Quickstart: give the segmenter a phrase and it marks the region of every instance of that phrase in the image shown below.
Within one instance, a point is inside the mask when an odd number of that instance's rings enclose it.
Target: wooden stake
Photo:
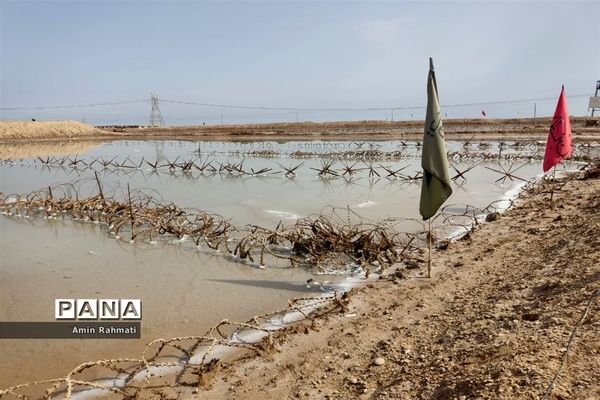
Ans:
[[[432,242],[432,238],[431,221],[431,217],[429,220],[429,226],[428,243],[428,247],[429,251],[428,252],[428,266],[427,277],[430,278],[431,276],[431,260]]]
[[[135,234],[134,230],[135,222],[131,199],[130,188],[129,183],[127,183],[127,189],[128,197],[129,209],[131,224],[131,240],[134,240],[136,235]]]
[[[96,171],[94,171],[95,176],[101,198],[104,202],[104,199],[105,201],[102,188],[98,175]]]

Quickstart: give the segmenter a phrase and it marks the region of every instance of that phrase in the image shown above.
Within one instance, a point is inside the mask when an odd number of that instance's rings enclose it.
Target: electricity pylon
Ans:
[[[152,127],[163,127],[166,125],[159,107],[159,98],[151,93],[151,112],[149,124]]]

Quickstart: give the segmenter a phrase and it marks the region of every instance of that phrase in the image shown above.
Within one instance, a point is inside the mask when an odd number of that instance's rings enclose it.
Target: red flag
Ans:
[[[546,172],[566,158],[570,157],[572,153],[571,138],[571,129],[566,95],[565,90],[563,85],[551,125],[547,141],[543,166],[544,173]]]
[[[481,112],[484,117],[486,116],[486,114],[484,110],[481,111]]]

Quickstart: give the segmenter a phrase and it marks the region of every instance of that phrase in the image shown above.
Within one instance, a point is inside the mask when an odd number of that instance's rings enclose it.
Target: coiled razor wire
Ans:
[[[95,174],[95,179],[82,179],[71,183],[57,184],[26,194],[0,194],[0,213],[29,221],[39,218],[68,220],[100,224],[117,239],[154,244],[160,240],[176,242],[185,247],[206,246],[211,249],[222,251],[234,260],[253,263],[262,266],[284,260],[291,266],[302,266],[321,272],[343,271],[350,263],[368,273],[384,269],[420,251],[418,242],[424,243],[423,233],[428,230],[422,220],[411,218],[391,218],[377,221],[366,219],[348,208],[325,207],[320,213],[297,219],[294,223],[285,226],[281,221],[274,229],[255,225],[235,226],[226,218],[218,214],[192,208],[183,208],[165,200],[155,191],[125,188],[113,188],[109,191]],[[495,201],[483,208],[450,205],[443,207],[435,218],[435,227],[446,236],[455,231],[467,233],[489,214],[496,213],[513,205],[510,198]],[[397,227],[407,223],[420,228],[410,232],[400,232]],[[95,185],[97,194],[85,197],[80,193],[90,193],[90,185]],[[525,186],[532,184],[524,180]]]
[[[341,216],[341,211],[331,207],[325,208],[321,214],[301,218],[291,225],[285,226],[281,223],[274,229],[253,225],[237,227],[231,224],[229,220],[217,214],[190,208],[183,208],[144,191],[127,188],[119,193],[114,188],[110,194],[96,175],[94,180],[84,179],[71,183],[53,185],[44,189],[25,194],[0,194],[0,210],[3,214],[29,220],[41,218],[50,219],[69,219],[74,221],[101,224],[117,239],[155,243],[159,240],[179,240],[183,246],[207,246],[211,249],[223,251],[234,259],[265,265],[268,257],[286,260],[293,266],[305,266],[325,271],[341,267],[352,263],[368,270],[387,267],[398,261],[397,248],[408,242],[410,235],[396,232],[393,225],[408,219],[393,219],[381,221],[369,221],[348,210],[344,210],[346,217]],[[97,194],[85,197],[80,195],[90,184],[97,185]]]
[[[367,220],[348,209],[329,208],[328,215],[322,214],[301,219],[289,229],[280,225],[273,230],[255,226],[239,229],[234,227],[223,217],[203,211],[184,209],[139,190],[127,190],[126,197],[119,199],[109,196],[96,175],[98,195],[80,198],[79,193],[83,181],[56,185],[24,195],[0,195],[0,210],[6,214],[27,217],[41,216],[48,218],[70,217],[75,220],[101,222],[116,233],[127,232],[130,238],[148,237],[152,238],[163,235],[190,236],[196,244],[202,239],[211,247],[217,249],[222,246],[240,258],[252,258],[252,249],[259,248],[262,263],[265,251],[279,258],[287,258],[294,266],[294,260],[304,259],[303,265],[318,267],[326,261],[333,261],[332,254],[336,254],[337,262],[350,260],[368,269],[374,266],[381,269],[421,251],[423,247],[412,243],[419,237],[425,242],[427,233],[421,220],[422,231],[412,234],[399,234],[393,229],[399,220],[392,218],[377,222]],[[243,323],[223,320],[211,328],[203,336],[188,336],[154,340],[146,345],[139,359],[123,358],[93,361],[79,365],[64,377],[19,385],[0,391],[0,399],[62,398],[71,399],[75,394],[90,390],[117,395],[124,399],[136,398],[145,390],[158,390],[170,387],[199,387],[207,384],[219,368],[219,361],[226,350],[233,351],[232,361],[250,354],[263,354],[275,351],[276,326],[285,327],[295,322],[309,320],[337,311],[347,311],[347,294],[334,291],[324,296],[291,299],[285,309],[254,317]],[[482,215],[499,212],[508,206],[497,201],[484,208],[445,206],[436,217],[446,227],[461,227],[469,231],[479,222]],[[556,182],[548,180],[526,182],[525,190],[529,192],[543,192]],[[234,250],[228,248],[226,239],[234,232],[243,233]],[[91,372],[102,373],[103,379],[85,379],[84,375]],[[276,250],[285,244],[294,250],[285,255]],[[583,168],[584,174],[597,173],[598,167]],[[325,258],[310,259],[323,253]]]
[[[283,332],[272,325],[272,320],[276,318],[280,320],[282,326],[288,326],[295,322],[309,320],[334,312],[347,311],[347,295],[335,291],[331,294],[319,297],[304,297],[290,300],[287,308],[263,315],[256,316],[245,322],[232,322],[224,319],[211,328],[203,336],[188,336],[154,340],[146,345],[139,359],[124,358],[101,360],[83,363],[61,378],[34,382],[19,385],[0,391],[0,399],[52,399],[57,398],[70,399],[77,393],[94,390],[99,394],[108,393],[118,395],[123,399],[135,399],[145,390],[153,390],[170,387],[197,387],[205,385],[219,368],[219,360],[226,355],[230,361],[246,357],[250,354],[262,355],[276,352],[275,342],[278,332]],[[85,376],[103,376],[91,379]]]

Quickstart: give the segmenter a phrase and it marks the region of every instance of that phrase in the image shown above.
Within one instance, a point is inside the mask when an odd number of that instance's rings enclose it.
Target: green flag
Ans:
[[[424,220],[433,217],[441,205],[452,195],[451,182],[449,175],[444,136],[435,75],[432,59],[430,57],[430,67],[427,85],[428,97],[424,137],[423,142],[422,155],[423,180],[421,189],[420,208],[420,213]]]

